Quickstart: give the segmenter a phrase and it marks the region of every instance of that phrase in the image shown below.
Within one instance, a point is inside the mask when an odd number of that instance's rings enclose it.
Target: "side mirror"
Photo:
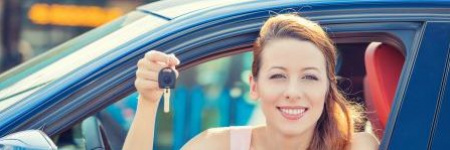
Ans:
[[[45,150],[56,150],[57,148],[56,146],[50,138],[43,132],[39,130],[27,130],[25,131],[17,132],[6,136],[2,138],[0,138],[0,149],[10,150],[23,149]]]

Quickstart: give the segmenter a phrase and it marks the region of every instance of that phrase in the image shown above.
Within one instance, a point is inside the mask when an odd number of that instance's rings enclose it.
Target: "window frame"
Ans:
[[[335,33],[329,35],[337,44],[346,43],[367,43],[375,41],[386,43],[398,48],[404,54],[411,54],[406,56],[410,59],[412,59],[414,51],[412,48],[414,45],[414,39],[416,39],[419,34],[417,34],[422,27],[420,23],[410,22],[402,22],[397,24],[390,22],[383,23],[365,23],[361,24],[357,23],[353,24],[348,24],[344,27],[341,25],[334,26],[334,24],[324,25],[328,29]],[[189,69],[196,66],[212,60],[219,59],[225,57],[229,57],[233,55],[241,54],[252,50],[252,46],[248,44],[244,44],[228,49],[222,50],[218,50],[221,52],[212,53],[203,57],[199,58],[194,61],[189,62],[185,64],[179,68],[180,70]],[[399,83],[396,93],[396,97],[393,103],[401,103],[401,97],[400,93],[401,89],[398,88],[406,88],[405,84]],[[405,62],[405,64],[402,70],[402,75],[399,79],[404,80],[407,78],[409,73],[403,73],[404,72],[412,69],[407,69],[407,66],[413,67],[410,60],[409,62]],[[393,128],[394,125],[390,125],[386,125],[386,129]],[[352,31],[347,31],[342,28],[352,28]],[[393,110],[391,110],[390,119],[392,114]],[[402,25],[407,25],[407,26],[402,28]],[[391,26],[385,26],[389,24]],[[391,107],[394,109],[394,106]]]

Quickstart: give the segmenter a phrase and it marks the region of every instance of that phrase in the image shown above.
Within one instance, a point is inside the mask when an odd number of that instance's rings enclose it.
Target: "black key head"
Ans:
[[[167,88],[174,89],[175,87],[176,76],[175,71],[170,68],[171,67],[167,67],[160,70],[158,77],[158,83],[160,88],[163,89]]]

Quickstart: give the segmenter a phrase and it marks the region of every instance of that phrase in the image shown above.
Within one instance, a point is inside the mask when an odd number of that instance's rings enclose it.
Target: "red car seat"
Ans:
[[[380,139],[382,135],[390,112],[392,103],[395,95],[398,82],[405,59],[404,55],[396,48],[392,46],[383,43],[377,42],[371,42],[367,48],[365,54],[365,58],[366,76],[364,79],[364,90],[369,119],[372,123],[375,135],[376,134]]]

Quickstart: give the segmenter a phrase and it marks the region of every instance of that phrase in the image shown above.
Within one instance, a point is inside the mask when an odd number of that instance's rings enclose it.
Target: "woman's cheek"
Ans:
[[[328,83],[323,81],[319,81],[303,80],[300,85],[302,88],[303,86],[302,91],[303,91],[313,99],[324,99],[325,96],[328,89]]]
[[[312,106],[313,111],[311,112],[314,114],[314,118],[316,122],[323,112],[326,99],[327,88],[327,84],[319,83],[317,84],[311,84],[310,86],[311,88],[305,90],[305,93],[309,93],[307,94],[310,100],[310,103]]]
[[[261,99],[265,101],[275,101],[278,99],[280,99],[283,94],[283,92],[285,87],[284,83],[278,82],[268,81],[261,83],[260,89]]]

